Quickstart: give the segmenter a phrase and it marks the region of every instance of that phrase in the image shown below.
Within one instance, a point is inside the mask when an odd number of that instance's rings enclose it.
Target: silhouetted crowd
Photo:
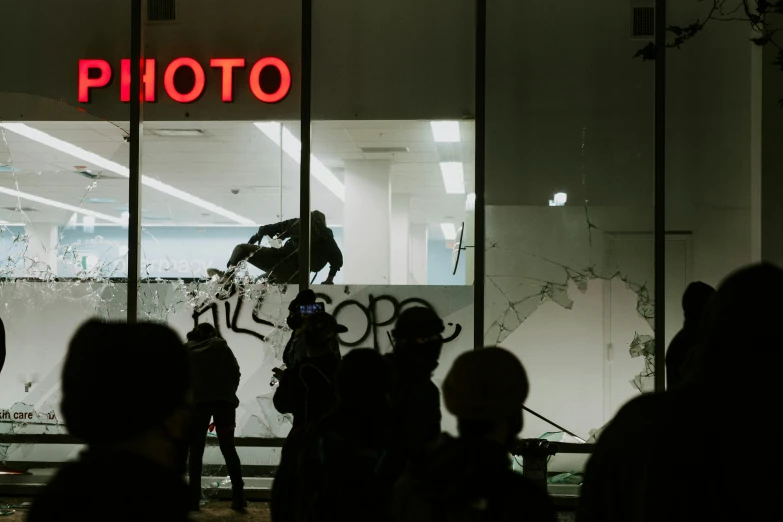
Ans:
[[[274,408],[294,418],[272,486],[271,512],[274,522],[363,521],[556,521],[555,507],[545,488],[512,470],[510,455],[523,428],[522,408],[530,390],[525,370],[516,356],[500,347],[482,348],[459,355],[440,389],[431,381],[443,348],[444,321],[429,307],[404,308],[391,331],[393,350],[385,356],[370,348],[354,348],[342,356],[337,336],[347,329],[317,306],[315,293],[305,289],[291,304],[287,321],[293,332],[283,354],[284,367],[274,369]],[[783,315],[783,269],[762,263],[731,274],[716,291],[703,283],[692,283],[683,296],[684,327],[671,343],[667,357],[668,391],[638,397],[626,404],[601,434],[585,471],[576,520],[581,522],[763,520],[769,509],[757,488],[757,480],[776,470],[781,450],[762,443],[763,433],[746,433],[747,426],[775,425],[781,350],[776,324]],[[214,429],[231,478],[233,510],[246,510],[242,470],[234,439],[240,370],[232,350],[211,325],[201,323],[189,335],[185,345],[169,327],[152,323],[128,324],[91,321],[80,327],[71,341],[62,374],[62,410],[69,432],[87,445],[79,460],[64,466],[33,503],[30,521],[63,520],[63,506],[79,506],[79,520],[188,520],[189,513],[198,510],[202,494],[202,461],[208,430]],[[441,401],[457,419],[458,437],[441,432]]]

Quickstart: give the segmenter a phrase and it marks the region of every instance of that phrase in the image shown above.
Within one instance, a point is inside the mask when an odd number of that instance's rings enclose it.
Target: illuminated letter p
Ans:
[[[78,100],[81,103],[89,103],[90,99],[90,89],[104,87],[108,85],[111,79],[112,73],[111,68],[108,62],[104,60],[92,59],[84,59],[79,61],[79,77]],[[99,70],[100,74],[97,78],[90,78],[90,71],[95,69]]]

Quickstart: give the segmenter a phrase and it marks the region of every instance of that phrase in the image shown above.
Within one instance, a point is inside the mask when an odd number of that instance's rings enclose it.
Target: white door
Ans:
[[[644,299],[645,295],[654,301],[654,247],[652,234],[613,234],[608,255],[612,255],[627,283],[620,276],[605,282],[604,307],[605,360],[604,365],[604,411],[605,421],[609,421],[627,401],[640,394],[638,384],[646,391],[652,391],[653,377],[635,379],[639,375],[646,375],[650,369],[646,365],[644,357],[632,357],[629,350],[633,340],[638,335],[644,340],[653,338],[653,318],[645,306]],[[666,328],[664,340],[666,347],[682,325],[681,297],[690,279],[690,234],[673,234],[666,237],[666,269],[665,320]]]

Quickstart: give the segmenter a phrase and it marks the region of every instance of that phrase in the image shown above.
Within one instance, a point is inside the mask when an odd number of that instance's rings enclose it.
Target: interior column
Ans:
[[[44,277],[48,275],[57,275],[57,247],[59,240],[58,224],[48,223],[33,223],[25,226],[25,232],[29,237],[24,264],[24,273],[25,277]]]
[[[391,221],[391,284],[398,285],[404,285],[408,284],[409,272],[409,252],[410,198],[409,194],[396,194],[392,196]]]
[[[409,230],[409,256],[410,262],[409,284],[414,285],[427,285],[428,269],[428,259],[427,255],[428,239],[428,232],[426,224],[411,224]]]
[[[391,248],[391,192],[390,173],[391,165],[389,161],[358,160],[345,162],[345,178],[344,235],[343,244],[344,266],[342,270],[344,284],[369,284],[386,285],[390,284],[391,264],[390,260]]]

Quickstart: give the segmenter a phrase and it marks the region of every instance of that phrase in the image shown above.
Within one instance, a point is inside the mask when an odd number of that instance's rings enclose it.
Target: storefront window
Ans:
[[[0,315],[5,327],[5,344],[0,359],[0,376],[4,383],[0,391],[0,433],[8,434],[65,433],[60,408],[60,375],[68,340],[79,324],[92,316],[125,320],[127,307],[127,209],[129,194],[129,108],[119,100],[119,93],[95,88],[86,99],[79,95],[83,84],[102,82],[109,71],[97,69],[82,77],[81,60],[99,58],[112,66],[119,84],[121,60],[129,56],[130,24],[125,13],[102,7],[87,11],[74,9],[71,4],[5,3],[0,8],[0,19],[14,21],[4,29],[8,42],[0,48],[0,133]],[[0,460],[13,467],[15,462],[63,460],[77,449],[72,446],[2,444],[0,448]],[[77,37],[63,37],[62,27],[90,27],[91,31],[76,31]],[[32,34],[36,45],[28,44]]]
[[[570,14],[551,25],[551,10],[542,3],[492,2],[488,3],[486,212],[485,343],[509,348],[525,363],[531,383],[531,394],[525,406],[552,423],[526,412],[522,436],[574,442],[585,440],[607,423],[627,400],[653,388],[654,312],[654,101],[653,66],[630,58],[646,42],[631,37],[630,12],[612,5],[572,5]],[[551,461],[550,471],[580,471],[580,463],[557,464],[561,455]]]

